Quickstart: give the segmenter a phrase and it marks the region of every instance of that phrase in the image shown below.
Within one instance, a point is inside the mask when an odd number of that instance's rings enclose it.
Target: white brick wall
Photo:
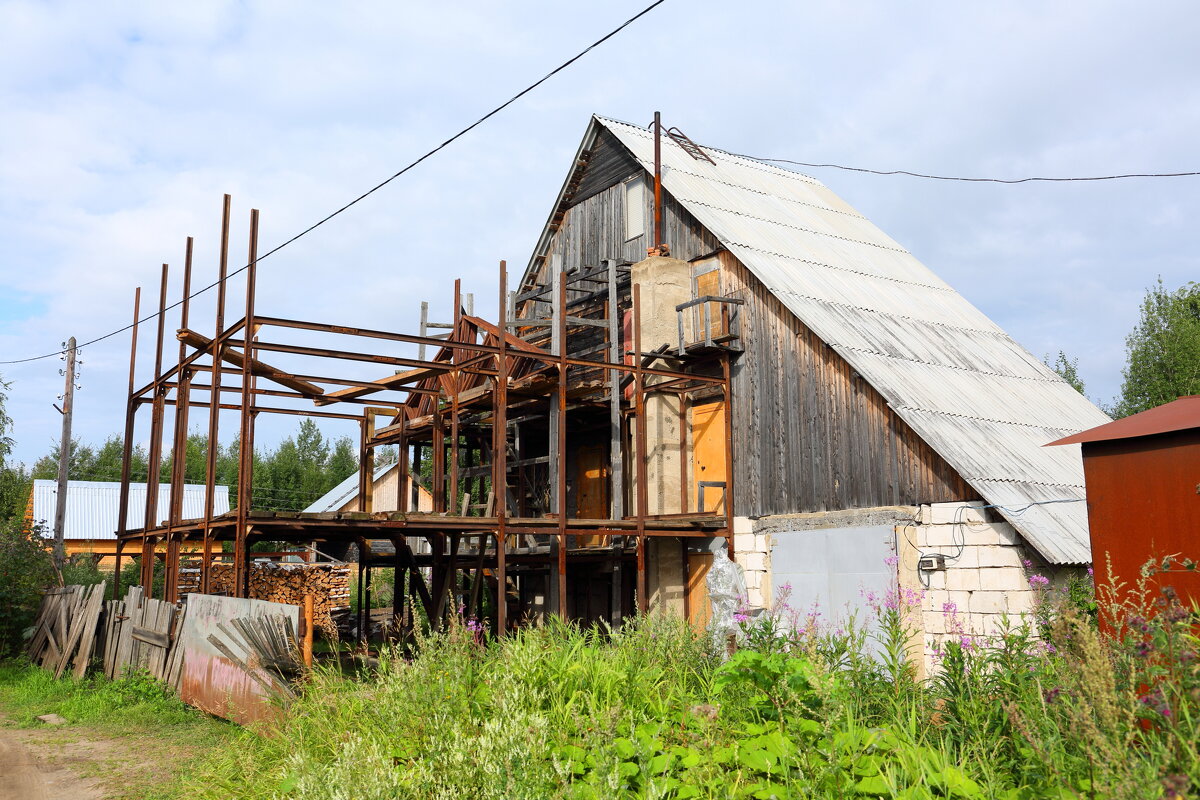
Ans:
[[[747,588],[747,604],[752,607],[768,607],[770,600],[770,551],[772,544],[772,534],[757,534],[752,532],[753,521],[747,517],[734,517],[734,549],[736,562],[742,567]]]
[[[934,648],[955,632],[948,629],[957,625],[963,633],[974,636],[992,636],[999,632],[1001,621],[1006,614],[1012,623],[1019,623],[1019,616],[1033,611],[1035,599],[1023,561],[1027,556],[1020,535],[1006,522],[988,522],[983,504],[946,503],[922,506],[919,513],[920,524],[908,530],[915,532],[915,544],[923,554],[940,553],[947,556],[945,570],[919,573],[926,590],[921,617],[926,643],[926,674],[937,668],[933,661]],[[943,610],[947,603],[955,604],[957,621],[953,622]]]

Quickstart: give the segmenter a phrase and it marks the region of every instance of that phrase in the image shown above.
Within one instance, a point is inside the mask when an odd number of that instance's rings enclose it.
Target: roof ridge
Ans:
[[[714,146],[696,143],[706,151],[710,151],[725,160],[743,164],[752,169],[793,179],[802,182],[827,188],[824,183],[815,177],[752,157],[734,153]],[[638,134],[648,138],[653,135],[649,130],[636,124],[605,117],[601,115],[594,115],[596,119],[600,120],[607,125],[614,124],[627,127]],[[682,150],[672,139],[671,144]]]

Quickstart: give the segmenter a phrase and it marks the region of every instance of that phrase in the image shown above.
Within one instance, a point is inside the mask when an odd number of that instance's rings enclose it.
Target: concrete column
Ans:
[[[678,342],[676,305],[692,300],[691,267],[686,261],[655,255],[632,266],[631,275],[632,283],[640,287],[641,307],[640,329],[642,350],[648,353],[666,343],[673,354]],[[648,394],[645,401],[647,441],[646,473],[648,489],[647,513],[653,515],[681,512],[680,460],[690,456],[680,448],[679,396]],[[683,611],[684,578],[680,543],[674,538],[652,538],[648,544],[648,587],[653,608],[679,613]],[[644,383],[648,387],[661,380],[649,375]],[[667,366],[667,362],[659,361],[650,366]],[[635,471],[644,465],[634,464]]]

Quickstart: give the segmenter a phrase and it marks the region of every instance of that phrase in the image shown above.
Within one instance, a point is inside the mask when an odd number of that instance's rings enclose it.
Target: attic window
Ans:
[[[645,185],[643,179],[639,176],[624,182],[624,199],[625,237],[626,241],[645,235]]]

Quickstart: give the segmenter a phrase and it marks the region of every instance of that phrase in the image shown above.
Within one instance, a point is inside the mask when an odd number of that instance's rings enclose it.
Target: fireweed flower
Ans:
[[[1049,585],[1050,582],[1048,578],[1039,574],[1034,574],[1029,577],[1028,581],[1030,586],[1035,589],[1044,588]]]

